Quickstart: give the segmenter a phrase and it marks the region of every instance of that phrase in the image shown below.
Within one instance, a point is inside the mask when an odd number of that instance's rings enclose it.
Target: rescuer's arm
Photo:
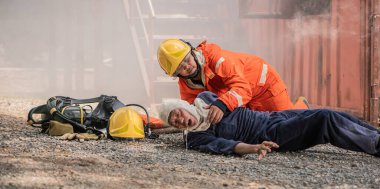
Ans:
[[[211,59],[210,67],[216,75],[220,77],[224,85],[228,90],[223,94],[219,96],[218,100],[226,106],[231,113],[235,108],[240,107],[245,105],[252,100],[252,94],[251,87],[249,83],[246,79],[244,75],[244,67],[240,64],[236,63],[234,59],[231,59],[227,57],[223,57],[219,52]]]

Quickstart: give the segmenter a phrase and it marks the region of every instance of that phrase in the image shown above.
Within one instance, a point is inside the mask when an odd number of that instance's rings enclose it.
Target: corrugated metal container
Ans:
[[[255,54],[261,56],[271,64],[275,66],[287,84],[292,98],[294,99],[299,96],[305,96],[314,108],[323,107],[348,112],[365,119],[374,124],[378,124],[378,76],[379,54],[378,44],[379,36],[379,0],[370,0],[366,1],[356,0],[339,1],[335,0],[329,1],[321,0],[317,3],[324,4],[319,11],[316,7],[312,7],[313,12],[303,9],[295,9],[293,14],[289,15],[289,11],[281,8],[278,0],[271,0],[272,4],[263,5],[261,0],[240,1],[241,15],[243,19],[242,23],[250,34],[249,42]],[[296,5],[301,2],[296,0],[285,0]],[[310,6],[314,6],[316,1],[306,1],[311,2]]]

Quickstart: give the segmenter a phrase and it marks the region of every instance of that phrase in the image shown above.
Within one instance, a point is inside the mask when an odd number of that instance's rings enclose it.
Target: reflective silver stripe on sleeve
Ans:
[[[266,80],[266,78],[268,70],[268,65],[267,64],[263,64],[263,69],[262,70],[260,79],[259,84],[265,84]]]
[[[216,64],[215,69],[215,71],[216,73],[221,63],[223,63],[225,59],[223,58],[225,57],[221,57],[221,59],[220,57]]]
[[[243,104],[242,98],[239,94],[232,90],[229,90],[228,93],[232,94],[236,99],[238,103],[238,107],[242,106]]]

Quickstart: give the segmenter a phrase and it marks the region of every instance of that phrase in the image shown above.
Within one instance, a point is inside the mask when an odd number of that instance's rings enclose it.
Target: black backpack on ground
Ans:
[[[120,108],[126,106],[122,102],[118,100],[116,96],[101,95],[101,96],[95,98],[85,99],[76,99],[68,97],[62,96],[58,96],[52,97],[48,100],[46,104],[42,105],[36,107],[31,109],[28,114],[28,124],[37,127],[41,127],[43,131],[48,129],[50,120],[57,121],[63,123],[68,123],[72,125],[74,132],[81,133],[87,132],[88,133],[103,134],[107,137],[107,131],[108,121],[112,113],[116,110]],[[98,103],[95,109],[92,108],[91,103]]]

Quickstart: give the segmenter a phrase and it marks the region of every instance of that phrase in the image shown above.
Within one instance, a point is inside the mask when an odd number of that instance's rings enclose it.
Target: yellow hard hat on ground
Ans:
[[[129,107],[123,107],[118,109],[113,113],[112,114],[109,120],[109,134],[111,137],[136,139],[143,138],[145,137],[144,130],[144,126],[143,121],[140,115],[136,111]]]
[[[161,67],[166,73],[167,75],[172,76],[176,71],[176,70],[182,61],[191,50],[191,47],[187,44],[181,40],[177,39],[168,39],[164,41],[163,41],[160,45],[157,52],[157,58],[159,63]]]

